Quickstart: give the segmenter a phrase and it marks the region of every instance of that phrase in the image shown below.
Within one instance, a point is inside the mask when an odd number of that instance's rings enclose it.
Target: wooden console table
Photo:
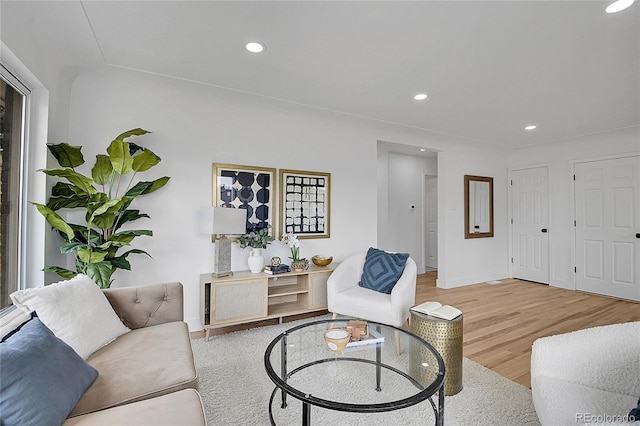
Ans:
[[[211,327],[215,328],[269,319],[279,318],[281,322],[283,317],[327,309],[327,299],[326,282],[336,265],[325,267],[310,266],[308,270],[273,275],[262,272],[254,274],[249,271],[234,272],[233,276],[218,278],[213,277],[209,274],[201,274],[201,318],[208,342]]]

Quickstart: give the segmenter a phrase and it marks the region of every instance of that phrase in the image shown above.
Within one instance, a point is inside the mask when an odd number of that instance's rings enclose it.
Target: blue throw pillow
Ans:
[[[634,422],[640,420],[640,399],[639,397],[637,406],[630,411],[629,416],[629,421]]]
[[[53,334],[38,318],[34,317],[9,338],[0,344],[0,381],[2,388],[0,399],[0,423],[4,426],[23,425],[61,425],[75,406],[81,397],[98,376],[98,372],[83,359],[69,346]]]
[[[387,294],[390,294],[393,288],[402,274],[407,260],[409,257],[409,253],[389,253],[385,251],[373,248],[369,248],[367,253],[359,286]]]

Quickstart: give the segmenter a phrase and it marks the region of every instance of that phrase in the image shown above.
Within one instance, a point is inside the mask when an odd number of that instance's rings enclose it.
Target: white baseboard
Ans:
[[[490,281],[498,281],[506,278],[502,275],[494,274],[483,275],[471,276],[453,279],[445,281],[439,278],[438,278],[435,285],[439,288],[447,289],[461,287],[474,284],[482,283]]]

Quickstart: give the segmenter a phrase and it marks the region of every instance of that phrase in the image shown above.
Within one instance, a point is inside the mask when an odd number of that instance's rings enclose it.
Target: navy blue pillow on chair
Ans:
[[[369,248],[367,253],[359,286],[387,294],[390,294],[393,288],[403,273],[406,262],[409,257],[409,253],[391,253],[381,250],[373,248]]]
[[[98,372],[75,352],[72,348],[54,335],[38,318],[34,317],[26,323],[15,333],[0,344],[0,381],[2,388],[0,399],[0,422],[3,426],[24,425],[61,425],[85,392],[98,376]]]

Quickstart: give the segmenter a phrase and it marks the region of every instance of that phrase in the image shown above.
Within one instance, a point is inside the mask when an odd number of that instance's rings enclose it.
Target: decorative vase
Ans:
[[[263,271],[264,267],[264,258],[262,255],[262,248],[253,248],[249,256],[248,260],[248,264],[249,268],[252,273],[259,273]]]

